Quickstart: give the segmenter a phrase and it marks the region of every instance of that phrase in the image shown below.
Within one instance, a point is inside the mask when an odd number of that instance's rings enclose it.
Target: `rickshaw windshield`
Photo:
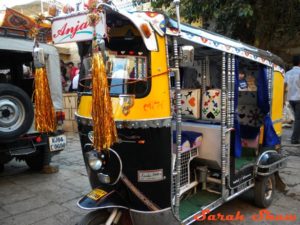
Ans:
[[[111,51],[107,52],[106,68],[108,83],[110,88],[110,92],[111,96],[117,96],[121,94],[134,94],[137,98],[145,96],[147,94],[150,87],[150,81],[147,77],[147,57],[143,55],[144,56],[134,55],[136,54],[129,55]],[[92,74],[87,74],[89,78]],[[91,69],[85,69],[87,72]],[[88,68],[92,67],[89,64]],[[90,90],[84,90],[87,91],[92,91]]]
[[[115,54],[109,54],[109,58],[107,62],[107,73],[109,78],[114,79],[122,79],[145,80],[146,78],[146,57],[134,56],[128,55],[124,55],[120,56]]]
[[[125,94],[133,94],[137,96],[143,95],[147,90],[148,85],[147,76],[147,62],[146,57],[142,56],[130,55],[119,55],[115,53],[110,52],[108,55],[108,59],[106,64],[108,80],[110,85],[110,92],[112,96],[116,95]]]

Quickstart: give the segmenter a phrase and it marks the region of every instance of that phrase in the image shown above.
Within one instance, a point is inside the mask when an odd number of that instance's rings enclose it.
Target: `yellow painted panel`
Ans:
[[[283,117],[283,106],[284,84],[284,78],[282,74],[280,72],[276,71],[274,72],[273,83],[272,105],[271,112],[271,117],[273,121],[275,120],[282,119]]]
[[[90,118],[91,117],[92,103],[92,96],[82,96],[80,99],[80,100],[77,113],[81,116]]]
[[[167,65],[165,39],[157,35],[157,39],[158,43],[159,51],[155,52],[151,52],[151,66],[150,64],[152,78],[151,79],[151,90],[149,94],[143,98],[138,98],[134,100],[134,105],[129,109],[129,113],[126,115],[123,114],[121,105],[119,103],[119,97],[112,97],[113,111],[115,120],[127,120],[156,119],[169,117],[171,116],[170,105],[169,78]],[[85,117],[91,117],[92,96],[83,96],[80,101],[78,110],[78,114]]]
[[[278,123],[274,123],[273,126],[277,135],[280,136],[282,136],[282,123],[280,122],[276,122]],[[264,127],[263,125],[260,129],[259,143],[261,144],[263,143],[264,133]]]
[[[280,122],[273,124],[275,130],[277,135],[280,136],[282,135],[282,123]]]

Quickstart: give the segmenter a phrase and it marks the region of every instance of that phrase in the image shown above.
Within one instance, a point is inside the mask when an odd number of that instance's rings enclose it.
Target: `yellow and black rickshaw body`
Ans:
[[[284,71],[281,60],[273,54],[205,30],[181,24],[163,14],[152,12],[136,12],[128,13],[106,6],[106,22],[109,29],[109,38],[105,38],[106,62],[115,122],[118,134],[118,142],[107,151],[98,153],[93,150],[92,93],[84,83],[79,89],[78,109],[76,116],[83,154],[90,182],[93,190],[78,202],[79,207],[85,209],[115,209],[129,211],[132,224],[191,224],[204,209],[212,210],[255,186],[258,181],[257,177],[271,178],[284,164],[284,159],[278,151],[282,132],[282,120]],[[243,68],[247,68],[247,90],[239,90],[239,73]],[[81,69],[81,80],[85,82],[89,69]],[[90,42],[78,43],[79,49],[89,48]],[[82,64],[86,65],[86,51],[81,51]],[[258,201],[263,207],[271,203],[258,198]],[[92,167],[91,162],[101,161],[101,167]],[[111,217],[117,216],[117,212],[112,210]],[[119,67],[126,71],[118,72]]]

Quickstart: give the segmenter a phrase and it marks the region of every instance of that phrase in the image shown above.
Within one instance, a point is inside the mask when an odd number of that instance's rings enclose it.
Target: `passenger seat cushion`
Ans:
[[[181,140],[182,151],[185,151],[195,147],[199,147],[201,145],[202,141],[202,133],[190,131],[182,131]],[[176,135],[176,131],[173,131],[173,142],[175,145],[177,136]]]
[[[249,91],[239,91],[238,96],[238,104],[241,105],[257,105],[257,92]]]
[[[238,105],[238,118],[241,125],[245,125],[255,127],[259,127],[264,124],[263,123],[264,119],[264,115],[259,108],[255,105]]]
[[[211,90],[207,90],[204,94],[202,104],[202,119],[205,120],[220,121],[221,119],[221,90],[219,89],[209,89]]]

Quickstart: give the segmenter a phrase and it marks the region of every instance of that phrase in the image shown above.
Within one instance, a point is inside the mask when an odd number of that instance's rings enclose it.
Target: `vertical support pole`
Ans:
[[[221,92],[221,161],[222,175],[221,179],[222,189],[222,197],[225,198],[225,194],[226,176],[226,57],[227,55],[224,51],[222,54],[222,73]]]
[[[175,0],[172,2],[174,2],[176,9],[176,13],[178,28],[178,33],[180,36],[181,31],[180,22],[180,10],[179,8],[180,4],[180,0]]]
[[[231,114],[232,112],[231,121],[232,119],[231,124],[233,128],[234,126],[234,120],[235,114],[238,112],[235,112],[234,104],[235,102],[235,94],[239,94],[237,93],[235,93],[235,86],[236,82],[235,77],[235,57],[234,55],[230,55],[232,56],[232,61],[231,59],[232,64],[231,68],[232,70],[231,83],[232,85],[231,92],[232,90],[231,95],[232,102],[231,107]]]
[[[272,77],[273,73],[273,68],[269,67],[268,67],[267,71],[268,87],[269,103],[271,107],[272,92],[272,88],[273,76]],[[270,112],[271,114],[271,110],[270,108]]]
[[[208,84],[208,80],[210,81],[209,72],[210,72],[209,67],[210,63],[209,58],[207,55],[205,58],[205,88],[206,90],[206,86],[210,86],[212,84],[209,82]]]
[[[202,60],[201,61],[201,65],[202,81],[202,96],[204,96],[204,94],[206,91],[206,84],[207,86],[206,77],[207,79],[206,72],[207,74],[206,67],[206,60],[204,59]]]
[[[232,85],[231,81],[232,82],[231,78],[232,74],[231,67],[231,54],[228,54],[227,61],[227,72],[226,70],[227,77],[227,93],[228,97],[227,106],[227,123],[228,127],[231,127],[231,106],[232,102],[231,99]]]
[[[180,89],[181,91],[180,82],[179,61],[178,46],[177,37],[173,37],[174,58],[174,62],[175,82],[176,104],[176,139],[176,169],[175,190],[175,215],[179,218],[180,193],[180,186],[181,166],[181,157],[180,153],[181,149],[181,129],[182,115],[181,96]]]

